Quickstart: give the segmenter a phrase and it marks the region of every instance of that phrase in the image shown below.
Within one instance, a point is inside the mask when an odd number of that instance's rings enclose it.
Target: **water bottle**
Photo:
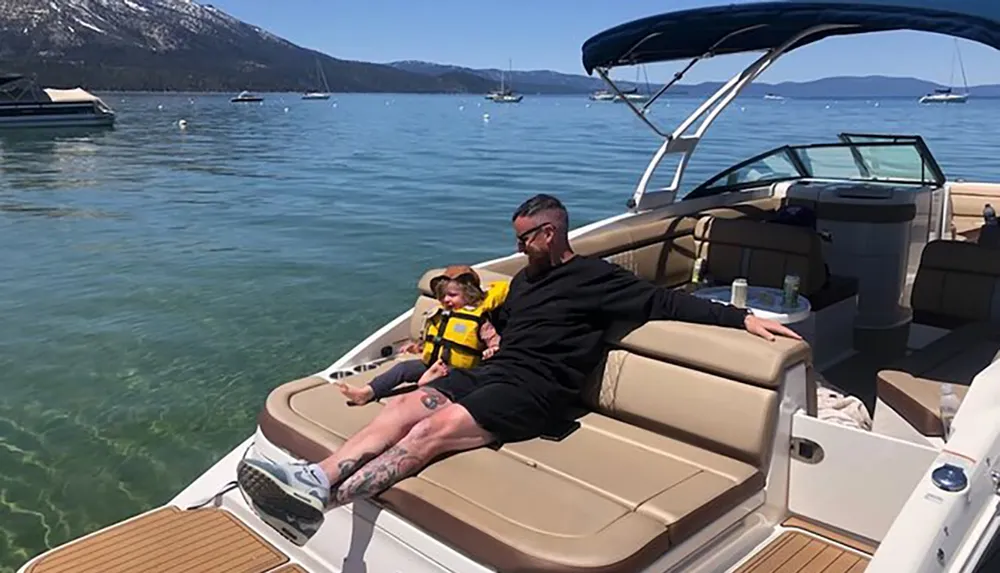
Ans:
[[[942,422],[944,439],[946,442],[950,438],[952,431],[952,422],[960,405],[960,400],[956,394],[952,383],[942,383],[940,386],[940,417]]]

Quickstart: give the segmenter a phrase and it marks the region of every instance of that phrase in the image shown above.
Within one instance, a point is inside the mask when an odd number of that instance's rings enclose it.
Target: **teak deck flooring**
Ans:
[[[828,541],[795,531],[786,531],[770,543],[749,561],[737,569],[736,573],[861,573],[866,569],[870,559]]]
[[[294,564],[273,571],[289,562],[288,557],[227,512],[213,508],[182,511],[174,507],[167,507],[113,527],[87,538],[60,548],[37,561],[27,569],[27,573],[243,573],[306,573]]]

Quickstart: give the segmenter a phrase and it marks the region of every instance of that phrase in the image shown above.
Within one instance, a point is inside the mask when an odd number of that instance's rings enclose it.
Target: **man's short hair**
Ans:
[[[568,212],[559,199],[550,195],[544,194],[538,194],[521,204],[515,211],[512,217],[512,221],[522,217],[533,217],[539,214],[550,211],[555,211],[561,220],[564,229],[568,230],[569,226]]]

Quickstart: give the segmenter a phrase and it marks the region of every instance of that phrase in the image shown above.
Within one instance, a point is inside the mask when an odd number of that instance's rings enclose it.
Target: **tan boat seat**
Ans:
[[[726,284],[737,278],[746,278],[751,285],[782,288],[785,275],[793,273],[800,277],[800,292],[810,300],[813,311],[818,311],[857,294],[857,281],[851,278],[831,276],[827,282],[827,272],[819,235],[809,229],[748,219],[727,219],[709,216],[699,220],[694,232],[695,252],[707,260],[707,271],[715,281]]]
[[[966,234],[981,227],[983,223],[983,209],[988,202],[995,208],[1000,208],[1000,185],[993,183],[955,182],[950,184],[950,208],[952,228],[955,233]]]
[[[914,322],[949,329],[975,322],[1000,320],[1000,259],[996,250],[970,242],[943,240],[929,242],[924,248],[912,289],[911,300]]]
[[[588,411],[579,418],[580,427],[561,441],[539,439],[461,453],[438,461],[380,495],[378,501],[404,518],[481,563],[501,571],[633,573],[647,566],[671,547],[743,503],[762,489],[773,437],[781,383],[786,369],[809,360],[808,345],[784,338],[770,344],[741,331],[670,322],[654,322],[622,335],[608,335],[613,348],[586,397]],[[267,439],[304,459],[317,460],[330,454],[379,412],[381,404],[350,408],[334,386],[315,376],[283,385],[272,392],[258,422]],[[357,385],[390,366],[345,379]]]
[[[998,358],[1000,351],[1000,325],[993,323],[974,323],[959,328],[879,372],[877,378],[877,396],[923,435],[930,437],[943,437],[943,428],[939,413],[941,383],[952,383],[959,398],[964,398],[974,377]]]

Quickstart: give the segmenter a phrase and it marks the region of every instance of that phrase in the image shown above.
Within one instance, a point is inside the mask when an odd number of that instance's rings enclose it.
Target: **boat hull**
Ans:
[[[234,98],[230,100],[233,103],[249,103],[262,102],[264,98],[254,97],[252,98]]]
[[[943,96],[924,96],[920,98],[919,102],[923,104],[938,103],[966,103],[968,98],[966,95],[956,95]]]
[[[318,93],[316,94],[304,94],[301,99],[306,100],[327,100],[331,99],[331,94]]]
[[[490,98],[494,103],[517,103],[522,102],[523,96],[517,95],[519,96],[509,96]]]
[[[100,108],[92,102],[82,102],[80,103],[49,103],[0,105],[0,129],[8,129],[56,127],[109,127],[113,125],[116,117],[114,113],[109,110]]]

